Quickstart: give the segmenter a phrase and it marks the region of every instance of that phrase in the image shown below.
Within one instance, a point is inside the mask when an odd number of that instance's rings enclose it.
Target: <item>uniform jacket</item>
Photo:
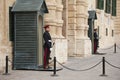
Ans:
[[[98,36],[97,32],[94,32],[94,40],[98,41]]]
[[[43,35],[44,41],[45,41],[44,45],[44,49],[46,46],[47,48],[51,48],[51,37],[49,32],[45,31]]]

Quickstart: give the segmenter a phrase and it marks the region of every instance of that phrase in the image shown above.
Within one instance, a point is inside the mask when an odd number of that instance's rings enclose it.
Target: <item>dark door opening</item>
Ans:
[[[88,32],[88,37],[90,38],[92,46],[92,54],[94,54],[94,26],[95,28],[94,23],[95,19],[97,19],[97,16],[96,11],[92,10],[93,11],[88,11],[89,15],[88,22],[89,27]]]
[[[88,23],[89,27],[88,32],[88,37],[90,38],[92,46],[92,54],[94,54],[94,21],[92,19],[88,19]]]
[[[14,57],[14,13],[10,10],[12,10],[12,7],[9,7],[9,41],[13,42],[12,43],[12,58]],[[12,62],[12,69],[13,69],[14,65],[13,64]],[[14,61],[14,59],[12,59],[12,61],[13,63]]]

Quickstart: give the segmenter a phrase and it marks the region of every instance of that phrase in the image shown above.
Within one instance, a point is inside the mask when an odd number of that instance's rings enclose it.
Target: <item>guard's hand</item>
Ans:
[[[52,48],[50,48],[50,51],[52,51]]]

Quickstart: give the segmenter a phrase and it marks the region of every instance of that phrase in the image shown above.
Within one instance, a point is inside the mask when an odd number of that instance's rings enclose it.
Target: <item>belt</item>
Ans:
[[[48,42],[52,42],[52,40],[48,40]]]

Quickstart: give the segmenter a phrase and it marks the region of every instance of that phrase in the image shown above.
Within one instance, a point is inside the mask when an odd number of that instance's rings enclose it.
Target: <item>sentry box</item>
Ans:
[[[14,13],[14,42],[13,40],[14,44],[14,48],[13,61],[13,69],[37,69],[38,67],[38,65],[42,65],[43,55],[43,43],[42,45],[43,41],[43,17],[45,13],[48,13],[48,10],[46,4],[44,0],[16,0],[16,2],[13,7],[11,11]]]

